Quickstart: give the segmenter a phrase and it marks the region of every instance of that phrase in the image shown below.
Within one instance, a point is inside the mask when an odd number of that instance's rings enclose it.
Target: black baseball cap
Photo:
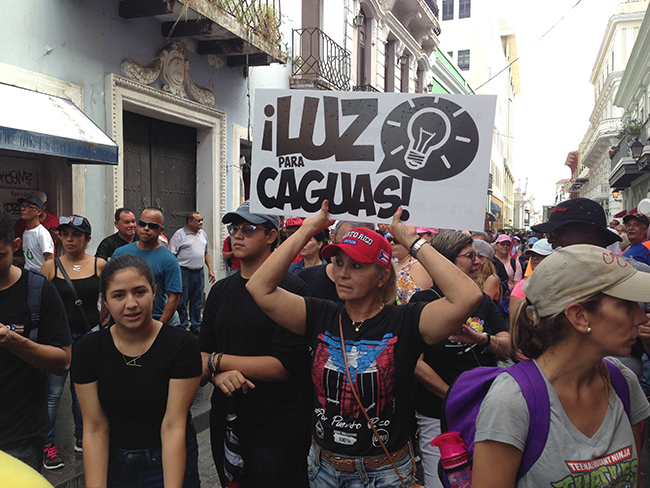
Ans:
[[[622,240],[618,234],[611,232],[608,228],[606,216],[603,207],[596,202],[586,198],[576,198],[560,202],[552,211],[548,221],[531,227],[534,232],[543,233],[550,233],[562,226],[572,223],[580,223],[594,225],[597,229],[602,239],[604,246],[608,246],[614,243]]]
[[[89,222],[85,217],[77,215],[70,216],[65,216],[59,217],[59,226],[53,230],[59,231],[63,226],[69,226],[74,228],[82,232],[87,235],[91,235],[91,226]]]
[[[638,213],[630,215],[626,215],[623,219],[623,222],[626,223],[633,219],[639,220],[641,222],[646,226],[650,226],[650,220],[645,215]]]

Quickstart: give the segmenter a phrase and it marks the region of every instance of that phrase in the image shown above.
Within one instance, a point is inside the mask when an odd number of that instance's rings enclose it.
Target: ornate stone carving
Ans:
[[[162,49],[153,61],[145,67],[131,60],[124,60],[121,65],[121,72],[125,77],[146,85],[151,85],[161,76],[163,84],[162,89],[167,92],[179,97],[191,99],[203,105],[214,106],[215,100],[214,94],[206,88],[200,87],[192,80],[189,74],[189,61],[185,56],[185,50],[181,42],[173,42]]]

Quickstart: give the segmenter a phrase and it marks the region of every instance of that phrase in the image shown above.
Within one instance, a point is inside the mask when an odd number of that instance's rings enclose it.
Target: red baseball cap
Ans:
[[[349,257],[358,262],[365,263],[375,263],[389,270],[391,264],[392,252],[391,247],[387,240],[380,234],[370,229],[360,227],[353,229],[346,233],[338,244],[330,244],[322,248],[321,255],[326,258],[330,258],[335,255],[337,250],[345,252]]]
[[[303,219],[299,217],[290,217],[292,218],[288,218],[285,222],[285,228],[293,226],[301,226],[303,223]]]

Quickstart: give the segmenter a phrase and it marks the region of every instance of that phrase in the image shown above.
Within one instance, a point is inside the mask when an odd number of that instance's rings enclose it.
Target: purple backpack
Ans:
[[[470,458],[473,459],[474,441],[476,430],[475,423],[482,403],[495,378],[503,372],[510,374],[518,383],[528,407],[530,419],[528,434],[517,478],[522,478],[540,457],[546,443],[550,426],[550,400],[544,379],[533,361],[523,361],[511,367],[479,367],[463,373],[452,383],[444,399],[441,432],[458,431],[466,445]],[[608,369],[613,389],[621,400],[628,418],[630,418],[630,396],[627,381],[617,366],[607,360],[603,360]],[[445,486],[449,487],[446,477],[439,468],[440,478]]]

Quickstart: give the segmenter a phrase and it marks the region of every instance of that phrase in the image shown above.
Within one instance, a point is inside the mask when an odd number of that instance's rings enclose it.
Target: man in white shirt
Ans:
[[[22,237],[22,245],[25,261],[24,268],[30,270],[39,271],[46,260],[54,259],[54,242],[49,232],[41,223],[39,219],[44,210],[44,203],[38,196],[30,196],[18,200],[21,210],[21,218],[25,223],[25,230]]]
[[[201,308],[203,299],[204,283],[204,264],[208,266],[208,276],[211,283],[215,283],[215,276],[208,248],[208,238],[206,233],[202,230],[203,218],[198,212],[192,212],[186,216],[186,226],[176,231],[169,242],[170,251],[177,257],[181,268],[183,287],[182,298],[178,308],[181,327],[186,329],[190,327],[191,332],[198,336],[201,322]],[[188,315],[188,304],[189,306],[189,318]]]

